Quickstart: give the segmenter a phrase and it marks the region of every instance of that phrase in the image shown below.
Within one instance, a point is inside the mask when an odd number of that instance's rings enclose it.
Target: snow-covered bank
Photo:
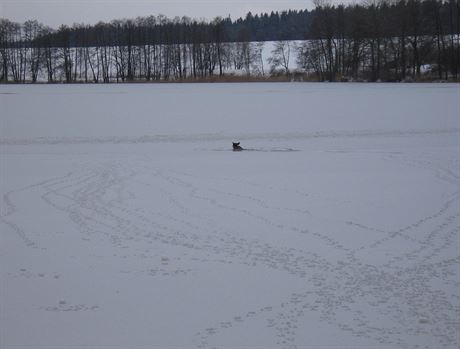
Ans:
[[[0,148],[1,233],[0,256],[0,348],[27,346],[36,348],[67,347],[249,348],[369,347],[378,348],[455,348],[459,345],[460,315],[459,285],[460,163],[459,85],[249,84],[190,85],[0,86],[1,119]],[[242,146],[261,151],[231,152],[231,140],[242,140]]]

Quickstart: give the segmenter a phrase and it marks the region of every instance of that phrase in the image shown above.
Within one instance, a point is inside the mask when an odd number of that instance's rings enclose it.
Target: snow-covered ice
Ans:
[[[390,348],[459,348],[460,337],[460,84],[377,84],[237,83],[233,84],[164,84],[0,86],[0,191],[1,195],[0,246],[0,348]],[[232,140],[253,151],[231,152]]]

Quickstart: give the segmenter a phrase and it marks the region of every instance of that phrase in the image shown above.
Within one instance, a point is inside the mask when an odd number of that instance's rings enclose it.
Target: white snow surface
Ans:
[[[0,348],[303,348],[459,348],[460,337],[460,84],[381,84],[235,83],[231,84],[163,84],[0,86],[0,190],[1,196],[0,245]],[[232,152],[231,141],[239,141],[247,151]]]

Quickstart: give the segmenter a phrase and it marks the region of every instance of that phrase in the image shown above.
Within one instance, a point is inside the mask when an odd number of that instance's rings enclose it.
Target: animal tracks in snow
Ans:
[[[240,300],[234,299],[223,315],[206,314],[206,324],[198,324],[189,340],[198,348],[218,348],[249,328],[267,331],[267,345],[278,348],[299,348],[305,345],[312,324],[319,323],[356,343],[393,348],[422,348],[426,345],[453,349],[458,343],[460,300],[458,296],[460,258],[456,244],[460,235],[460,199],[458,170],[454,161],[433,160],[433,156],[420,156],[417,161],[399,152],[389,153],[371,153],[383,161],[407,168],[420,168],[432,174],[436,180],[452,190],[436,202],[428,213],[387,225],[385,213],[373,224],[360,218],[356,211],[348,219],[316,214],[315,206],[321,198],[321,191],[309,192],[309,186],[299,188],[286,182],[257,182],[237,176],[231,177],[218,171],[202,176],[169,166],[158,166],[149,159],[102,162],[2,194],[2,221],[27,249],[46,248],[42,253],[57,247],[49,242],[62,242],[59,249],[69,249],[73,243],[88,254],[88,270],[103,270],[116,276],[117,288],[127,280],[151,293],[161,283],[175,286],[187,298],[187,286],[203,281],[199,287],[218,294],[220,289],[204,276],[209,272],[234,270],[265,275],[282,275],[287,291],[263,296],[263,304],[242,306]],[[104,312],[108,308],[95,301],[87,304],[59,300],[39,306],[40,311],[69,313]],[[7,275],[16,280],[27,279],[63,285],[68,276],[56,271],[33,269],[25,265]],[[67,222],[69,229],[33,226],[27,219],[28,211],[34,207]],[[261,294],[278,288],[277,281],[268,277],[256,286]],[[349,243],[346,234],[360,234],[366,238]],[[343,216],[349,204],[342,199]],[[152,295],[152,303],[165,301]],[[352,155],[332,152],[331,157]],[[148,321],[159,321],[152,312]],[[202,311],[206,313],[206,303],[202,303]]]

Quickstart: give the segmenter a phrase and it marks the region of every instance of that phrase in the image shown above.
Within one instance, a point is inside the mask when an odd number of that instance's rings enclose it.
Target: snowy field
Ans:
[[[459,348],[460,337],[460,84],[254,84],[165,84],[0,86],[0,191],[1,195],[0,246],[0,348],[165,348],[323,349],[328,348]],[[231,140],[238,141],[249,151],[231,152]]]

